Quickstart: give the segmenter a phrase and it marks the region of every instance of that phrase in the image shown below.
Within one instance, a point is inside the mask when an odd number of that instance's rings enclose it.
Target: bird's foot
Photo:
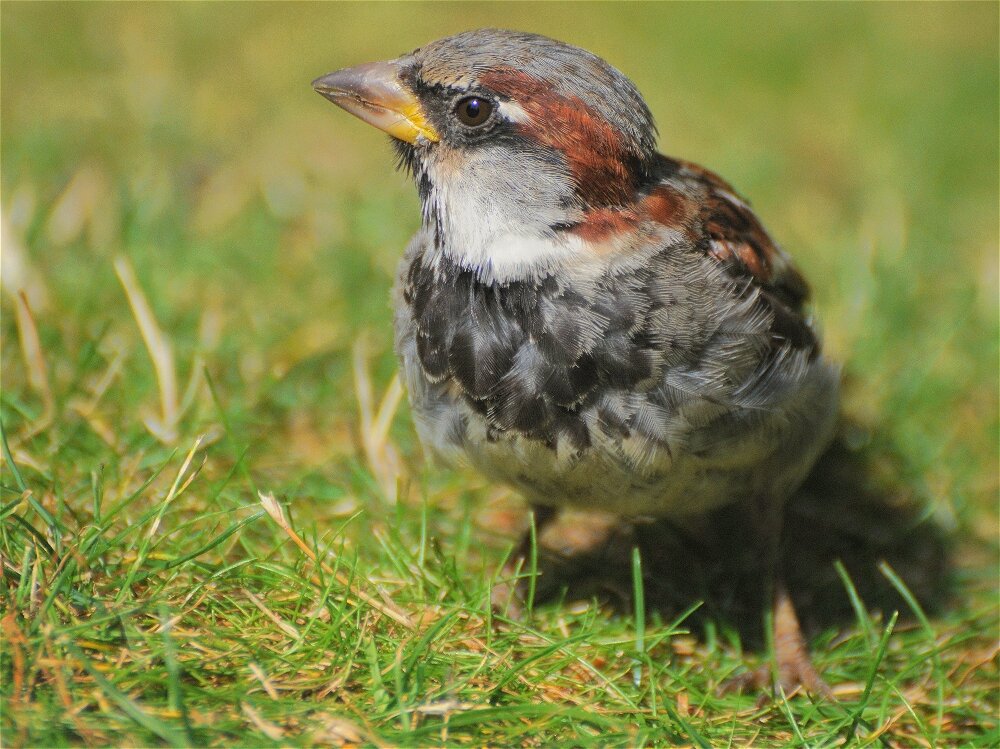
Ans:
[[[768,693],[778,694],[782,693],[786,696],[793,696],[801,691],[831,699],[835,699],[831,689],[818,673],[806,654],[803,661],[786,661],[778,665],[777,674],[769,663],[745,673],[740,674],[725,681],[720,689],[723,694],[757,691],[763,692],[761,703],[766,702]]]
[[[802,690],[831,700],[835,699],[831,689],[819,674],[812,663],[791,598],[783,584],[776,585],[773,613],[774,668],[769,664],[727,680],[721,689],[725,693],[752,689],[759,690],[773,689],[776,694],[780,691],[789,696]]]

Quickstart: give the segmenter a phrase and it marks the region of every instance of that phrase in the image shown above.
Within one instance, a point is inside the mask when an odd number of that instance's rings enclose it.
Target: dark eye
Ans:
[[[462,99],[457,103],[455,111],[457,116],[462,123],[468,126],[473,127],[479,126],[486,122],[493,110],[493,104],[487,99],[475,96],[471,96]]]

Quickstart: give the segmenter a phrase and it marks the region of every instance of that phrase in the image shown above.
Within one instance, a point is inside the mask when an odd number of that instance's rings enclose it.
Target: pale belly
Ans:
[[[663,408],[649,392],[625,396],[632,415],[628,431],[603,423],[596,404],[581,410],[579,417],[589,436],[585,447],[566,439],[548,443],[511,432],[499,433],[445,383],[428,383],[415,362],[400,353],[417,430],[425,449],[446,464],[471,466],[489,479],[514,487],[531,503],[605,511],[627,516],[679,517],[707,512],[728,503],[765,497],[783,500],[797,488],[832,435],[838,403],[838,372],[822,359],[809,364],[775,402],[762,408],[723,406],[695,396],[680,400],[672,411]]]

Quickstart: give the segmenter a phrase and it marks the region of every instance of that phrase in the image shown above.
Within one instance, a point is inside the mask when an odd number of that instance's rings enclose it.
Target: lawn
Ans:
[[[108,745],[635,746],[997,746],[998,734],[998,180],[998,6],[994,3],[906,4],[71,4],[7,2],[1,4],[2,418],[0,727],[4,746]],[[490,581],[527,521],[517,497],[502,487],[424,463],[394,373],[389,296],[398,257],[420,219],[415,190],[393,166],[387,139],[313,94],[309,81],[338,67],[392,56],[455,30],[488,25],[514,26],[563,38],[600,54],[636,80],[659,123],[662,151],[707,165],[737,184],[811,281],[828,352],[845,366],[844,424],[836,445],[790,509],[789,557],[817,665],[835,688],[836,702],[721,692],[726,679],[768,658],[766,646],[692,561],[680,540],[664,558],[620,556],[616,594],[555,587],[523,622],[491,615]]]

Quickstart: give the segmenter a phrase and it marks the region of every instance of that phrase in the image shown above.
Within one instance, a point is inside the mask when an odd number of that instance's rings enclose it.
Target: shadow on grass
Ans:
[[[887,561],[929,614],[941,608],[951,589],[948,538],[900,476],[903,468],[897,457],[875,447],[850,449],[848,443],[857,430],[847,425],[816,465],[808,480],[787,505],[780,561],[804,628],[810,633],[856,621],[847,592],[834,564],[840,560],[868,610],[912,616],[908,605],[877,567]],[[567,558],[541,550],[538,597],[541,602],[564,591],[568,601],[597,595],[629,616],[632,611],[631,548],[637,545],[642,553],[646,611],[659,611],[667,620],[699,600],[705,603],[686,621],[697,632],[707,620],[734,628],[748,647],[761,646],[765,588],[761,570],[761,550],[749,532],[745,514],[733,506],[710,515],[699,533],[681,530],[664,521],[621,523],[596,549]]]

